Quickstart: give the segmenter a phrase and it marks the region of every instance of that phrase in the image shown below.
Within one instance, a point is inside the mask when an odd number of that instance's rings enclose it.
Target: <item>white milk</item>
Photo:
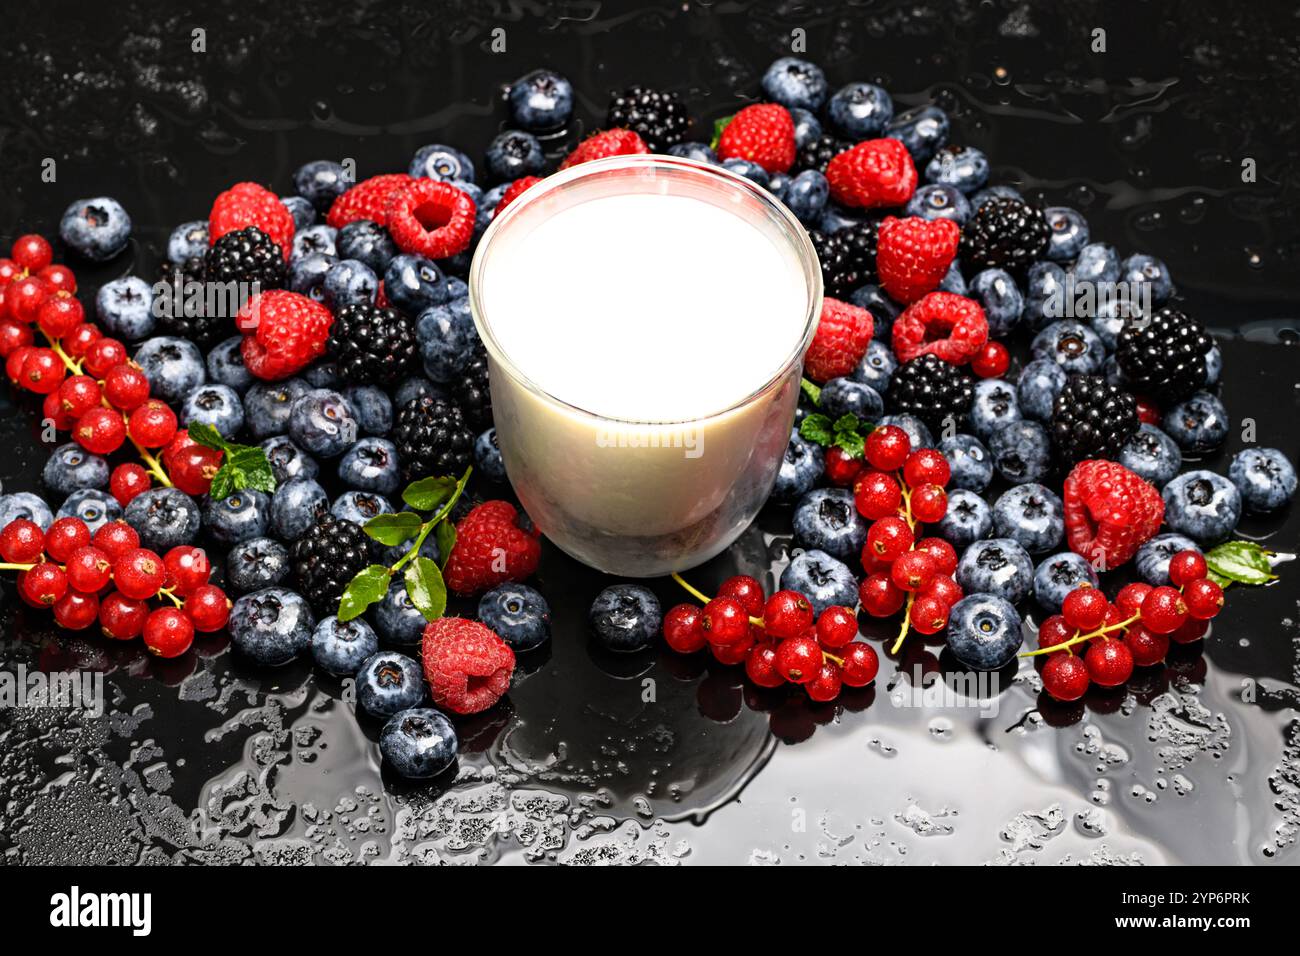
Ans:
[[[645,577],[695,565],[721,551],[746,527],[769,491],[792,424],[801,360],[821,298],[816,261],[803,233],[765,193],[697,164],[664,157],[592,163],[556,177],[518,200],[481,243],[472,269],[471,294],[476,323],[489,349],[494,415],[507,470],[520,500],[544,534],[575,557],[611,573]]]

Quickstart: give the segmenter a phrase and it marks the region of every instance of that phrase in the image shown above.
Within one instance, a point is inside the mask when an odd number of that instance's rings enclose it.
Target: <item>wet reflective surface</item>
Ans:
[[[655,650],[617,659],[589,645],[585,610],[607,580],[547,548],[538,579],[557,621],[552,643],[521,662],[510,696],[490,712],[457,723],[463,749],[456,768],[431,785],[406,785],[378,765],[378,723],[354,716],[346,687],[302,663],[271,673],[235,661],[220,635],[175,662],[149,660],[140,647],[61,635],[4,589],[4,671],[89,669],[104,674],[106,714],[26,708],[0,710],[0,850],[9,862],[393,862],[928,863],[932,862],[1295,863],[1300,821],[1300,592],[1293,563],[1271,588],[1234,589],[1204,648],[1179,648],[1169,667],[1068,708],[1044,702],[1031,664],[1001,675],[1001,693],[936,702],[913,694],[916,672],[941,671],[940,689],[960,684],[942,645],[910,640],[900,661],[885,659],[876,685],[826,705],[746,687],[738,669]],[[102,270],[78,270],[85,292],[133,267],[150,277],[172,224],[204,216],[215,192],[242,178],[289,191],[291,170],[308,158],[354,156],[361,176],[400,169],[424,142],[450,142],[477,157],[500,124],[499,86],[538,64],[563,69],[578,89],[579,117],[556,151],[602,120],[607,90],[639,81],[683,92],[702,136],[755,92],[762,70],[800,27],[834,84],[858,78],[883,82],[901,107],[935,100],[954,114],[955,138],[988,151],[997,181],[1086,212],[1094,237],[1165,259],[1187,308],[1215,330],[1226,359],[1222,394],[1235,423],[1228,445],[1205,462],[1223,472],[1250,416],[1259,442],[1296,457],[1298,314],[1295,41],[1288,16],[1220,11],[1172,21],[1095,5],[886,5],[865,10],[692,6],[629,13],[592,4],[368,6],[319,21],[319,4],[281,3],[237,15],[169,5],[166,18],[131,15],[103,30],[28,8],[12,11],[12,39],[0,48],[0,140],[5,146],[0,232],[50,231],[76,195],[115,194],[138,223],[132,251]],[[789,545],[789,512],[770,506],[734,548],[691,576],[706,592],[735,571],[776,577]],[[4,394],[0,415],[3,490],[37,489],[44,459],[34,403]],[[1292,511],[1273,521],[1248,520],[1239,531],[1280,551],[1297,551],[1300,521]],[[191,54],[191,29],[206,29],[206,53]],[[507,52],[489,52],[493,28],[506,29]],[[1095,28],[1106,28],[1107,53],[1089,52]],[[665,602],[682,599],[672,582],[654,582]],[[1257,181],[1242,183],[1242,160],[1256,160]],[[40,181],[44,158],[56,159],[56,181]]]

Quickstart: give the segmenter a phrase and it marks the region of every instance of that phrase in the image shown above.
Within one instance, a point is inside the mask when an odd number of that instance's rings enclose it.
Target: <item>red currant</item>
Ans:
[[[875,429],[866,436],[864,445],[865,457],[872,467],[885,472],[891,472],[902,468],[911,450],[910,440],[904,430],[894,425],[887,425]]]
[[[1071,626],[1061,614],[1049,616],[1041,623],[1038,633],[1038,644],[1039,648],[1053,647],[1065,642],[1075,636],[1077,630]]]
[[[124,507],[139,494],[149,489],[151,485],[151,477],[144,467],[135,463],[123,463],[115,468],[110,476],[109,489],[114,498]]]
[[[220,588],[211,584],[203,584],[185,599],[185,611],[199,632],[208,633],[219,630],[226,625],[232,604],[225,592]]]
[[[46,299],[38,309],[36,322],[40,329],[51,339],[60,340],[84,321],[84,309],[79,300],[68,294],[58,293]]]
[[[746,639],[749,635],[749,616],[742,604],[732,598],[715,598],[704,605],[702,625],[707,639],[711,644],[730,644]]]
[[[872,682],[878,673],[879,661],[876,650],[864,642],[854,642],[846,648],[843,657],[844,662],[841,674],[843,683],[851,687],[863,687]]]
[[[1171,584],[1175,587],[1182,587],[1207,576],[1208,570],[1206,560],[1200,552],[1192,550],[1185,550],[1179,552],[1172,557],[1169,564],[1168,573]]]
[[[149,449],[161,448],[171,442],[176,435],[178,422],[175,412],[164,402],[158,399],[148,399],[131,411],[129,417],[129,431],[132,438],[142,446]]]
[[[52,264],[38,270],[37,275],[56,293],[66,293],[70,295],[77,291],[77,284],[75,275],[71,269],[61,264]]]
[[[1152,666],[1164,661],[1170,645],[1170,636],[1155,634],[1139,623],[1134,622],[1128,629],[1123,639],[1124,644],[1128,647],[1135,666]]]
[[[147,378],[141,369],[129,363],[112,367],[105,375],[103,392],[106,399],[115,407],[125,412],[132,411],[149,398],[150,386]]]
[[[42,236],[35,234],[26,234],[19,237],[14,241],[11,252],[12,262],[29,272],[35,273],[51,264],[53,257],[53,251],[49,242]]]
[[[1190,617],[1200,620],[1209,620],[1216,616],[1224,605],[1224,595],[1221,586],[1206,577],[1190,581],[1183,589],[1183,595]]]
[[[852,610],[842,606],[831,606],[821,613],[817,620],[816,627],[817,640],[824,647],[832,650],[843,647],[856,638],[858,631],[857,619]]]
[[[922,635],[934,634],[946,626],[950,609],[936,597],[927,595],[917,597],[913,603],[909,615],[910,626]]]
[[[859,585],[859,600],[862,607],[870,616],[883,618],[891,616],[901,609],[906,599],[906,594],[893,583],[888,573],[878,572],[867,576]]]
[[[89,627],[96,621],[99,611],[99,600],[97,595],[84,593],[69,589],[53,606],[54,619],[58,625],[68,630],[82,630]]]
[[[902,493],[899,484],[893,476],[880,471],[869,470],[860,476],[854,486],[855,506],[864,517],[874,520],[896,515],[902,504]]]
[[[27,564],[37,561],[45,551],[45,534],[36,522],[23,518],[18,518],[8,523],[0,533],[0,556],[7,562],[19,564]]]
[[[67,370],[62,361],[51,348],[36,347],[30,349],[24,359],[18,381],[20,386],[36,394],[46,395],[58,390],[65,378]]]
[[[891,563],[909,550],[914,542],[914,533],[905,520],[897,516],[890,516],[876,520],[871,526],[868,531],[865,549],[878,559],[886,563]]]
[[[1058,653],[1049,656],[1042,673],[1044,689],[1054,698],[1063,702],[1069,702],[1077,700],[1085,694],[1091,682],[1089,668],[1081,658],[1067,653]]]
[[[750,648],[745,659],[745,671],[748,678],[759,687],[774,688],[784,683],[784,678],[776,666],[776,646],[770,641],[760,641]]]
[[[100,602],[99,616],[102,632],[108,637],[121,640],[126,640],[136,637],[142,632],[149,610],[146,602],[126,597],[117,591],[113,591]]]
[[[1148,629],[1158,634],[1171,634],[1187,619],[1187,606],[1182,596],[1175,588],[1168,586],[1161,586],[1152,589],[1143,600],[1141,611],[1141,621]]]
[[[101,405],[102,391],[95,379],[85,375],[75,375],[66,379],[59,388],[58,395],[61,408],[74,422],[88,411]]]
[[[972,371],[981,378],[997,378],[1006,372],[1010,364],[1010,356],[1006,346],[998,342],[989,340],[971,361],[970,366]]]
[[[109,370],[114,367],[125,363],[128,359],[128,354],[125,345],[116,339],[106,338],[99,338],[87,349],[84,359],[84,367],[88,373],[98,379],[103,379]]]
[[[1168,635],[1173,642],[1181,644],[1189,644],[1202,639],[1208,630],[1209,621],[1189,617],[1175,630]]]
[[[34,335],[30,327],[18,323],[8,318],[0,319],[0,355],[6,358],[20,347],[30,347],[34,341]],[[0,299],[0,312],[3,312],[3,301]]]
[[[86,545],[73,552],[66,563],[66,571],[71,588],[82,593],[97,593],[110,581],[112,569],[112,561],[106,553],[93,545]]]
[[[189,649],[193,642],[195,630],[194,624],[184,612],[174,607],[161,607],[148,614],[143,630],[143,637],[146,648],[152,653],[163,658],[171,658],[179,656]]]
[[[25,270],[10,258],[6,257],[0,257],[0,290],[15,278],[20,277]]]
[[[739,575],[726,579],[718,589],[717,596],[731,598],[741,604],[749,615],[757,617],[762,617],[766,599],[762,585],[753,577],[746,575]]]
[[[1099,589],[1089,586],[1080,586],[1066,594],[1062,607],[1062,614],[1070,625],[1082,632],[1091,632],[1102,626],[1105,620],[1109,604],[1104,594]]]
[[[83,323],[75,328],[66,336],[61,344],[70,357],[77,359],[84,358],[91,346],[102,338],[102,333],[97,326],[91,323]]]
[[[22,369],[27,357],[35,350],[31,345],[24,345],[16,348],[7,356],[5,366],[7,376],[12,382],[17,383],[21,377]]]
[[[86,524],[79,518],[71,516],[55,520],[45,534],[45,548],[49,556],[60,563],[65,563],[77,549],[90,544],[91,534]]]
[[[1126,618],[1140,613],[1141,606],[1147,594],[1152,590],[1152,586],[1144,582],[1132,582],[1122,587],[1116,595],[1115,604],[1124,614]]]
[[[1115,687],[1127,681],[1132,674],[1134,666],[1133,657],[1127,645],[1122,640],[1106,639],[1091,644],[1085,656],[1085,662],[1091,680],[1103,687]]]
[[[699,607],[688,603],[682,603],[671,608],[664,618],[662,628],[666,642],[674,652],[685,654],[693,653],[703,648],[707,642],[702,623],[703,618]]]
[[[768,600],[763,610],[764,629],[769,636],[780,639],[796,638],[804,635],[813,624],[814,620],[813,608],[807,598],[798,592],[790,590],[784,590],[774,593]]]
[[[913,550],[900,555],[894,562],[891,569],[891,579],[895,586],[906,592],[917,592],[923,590],[934,578],[936,571],[934,559],[926,552]]]
[[[49,424],[59,431],[69,431],[75,423],[64,411],[61,405],[58,392],[54,392],[45,396],[42,402],[42,408],[43,424]]]
[[[913,490],[910,500],[911,510],[914,517],[923,523],[936,523],[943,518],[947,510],[947,496],[945,490],[937,484],[923,484]]]
[[[920,449],[909,454],[903,468],[904,479],[909,487],[917,487],[924,484],[932,483],[945,488],[950,478],[950,467],[945,456],[936,449]]]
[[[790,683],[805,684],[818,676],[823,662],[823,653],[819,644],[810,637],[793,637],[783,641],[778,645],[776,653],[776,666],[779,673]]]
[[[1137,414],[1140,422],[1150,424],[1156,426],[1160,425],[1162,417],[1158,406],[1151,402],[1143,399],[1137,399]]]
[[[809,697],[816,702],[828,702],[838,698],[842,688],[842,678],[839,666],[830,661],[824,661],[813,679],[804,685]]]
[[[950,608],[963,598],[963,590],[952,577],[946,574],[936,573],[929,583],[918,593],[922,596],[930,596],[939,599],[946,607]]]
[[[208,583],[211,572],[211,566],[205,551],[201,548],[190,545],[180,545],[169,550],[163,559],[165,574],[164,586],[183,597],[192,593],[199,587]]]
[[[837,446],[833,446],[826,451],[824,458],[824,468],[827,479],[833,484],[839,487],[849,487],[862,471],[864,467],[863,459],[852,456]]]
[[[214,478],[221,466],[222,452],[194,444],[190,444],[181,448],[166,459],[169,475],[175,486],[186,493],[196,497],[207,493]],[[182,431],[177,433],[178,437],[186,433]]]
[[[937,573],[951,576],[955,573],[958,563],[958,556],[952,544],[942,538],[932,537],[927,537],[916,543],[915,550],[928,553],[935,561]]]
[[[166,574],[163,560],[154,552],[144,548],[136,548],[116,558],[113,563],[113,577],[118,590],[128,598],[143,599],[155,596],[164,583]]]
[[[78,419],[73,432],[74,439],[85,448],[95,454],[104,455],[110,454],[122,446],[127,434],[126,425],[119,411],[100,406],[86,412]]]
[[[92,544],[105,553],[113,561],[130,551],[139,547],[140,541],[138,533],[122,519],[104,523],[92,536]]]
[[[24,572],[19,579],[23,595],[31,604],[48,606],[52,605],[66,594],[68,586],[66,573],[58,565],[51,562],[43,562]]]
[[[36,321],[41,304],[52,294],[48,283],[36,276],[25,276],[13,279],[6,288],[5,300],[9,315],[17,321],[30,325]]]

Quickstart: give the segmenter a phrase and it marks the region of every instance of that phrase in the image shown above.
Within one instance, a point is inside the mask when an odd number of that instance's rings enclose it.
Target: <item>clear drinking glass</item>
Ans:
[[[498,439],[508,476],[518,498],[543,534],[568,554],[600,571],[628,577],[656,576],[698,565],[726,549],[750,523],[769,494],[790,436],[800,385],[802,358],[815,330],[822,299],[821,269],[805,230],[788,210],[762,187],[721,168],[670,156],[640,155],[588,162],[554,175],[530,189],[496,217],[478,247],[470,270],[469,291],[475,325],[488,353],[491,395]],[[507,354],[495,333],[484,284],[511,281],[508,264],[510,237],[571,206],[601,197],[641,193],[701,199],[743,219],[774,244],[799,278],[801,311],[791,317],[793,345],[758,389],[734,397],[699,416],[631,421],[599,414],[561,400],[536,384],[522,369],[529,357]],[[674,277],[659,272],[654,281],[671,283]]]

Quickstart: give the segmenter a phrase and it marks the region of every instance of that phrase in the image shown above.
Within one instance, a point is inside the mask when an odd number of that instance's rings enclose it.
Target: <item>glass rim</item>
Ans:
[[[807,352],[820,317],[823,290],[820,264],[806,228],[783,203],[763,187],[738,174],[715,165],[664,154],[634,154],[589,161],[551,175],[527,190],[499,216],[494,216],[477,247],[470,266],[468,287],[471,313],[477,331],[491,359],[536,397],[593,420],[628,426],[657,426],[686,425],[722,417],[753,402],[787,376],[792,365]],[[613,171],[653,167],[671,169],[715,181],[731,189],[738,189],[753,198],[778,222],[800,264],[807,290],[807,307],[803,331],[792,350],[769,379],[743,397],[725,407],[693,418],[657,421],[626,419],[602,414],[564,400],[536,383],[517,366],[494,336],[486,310],[480,304],[485,265],[492,242],[522,210],[576,180]]]

